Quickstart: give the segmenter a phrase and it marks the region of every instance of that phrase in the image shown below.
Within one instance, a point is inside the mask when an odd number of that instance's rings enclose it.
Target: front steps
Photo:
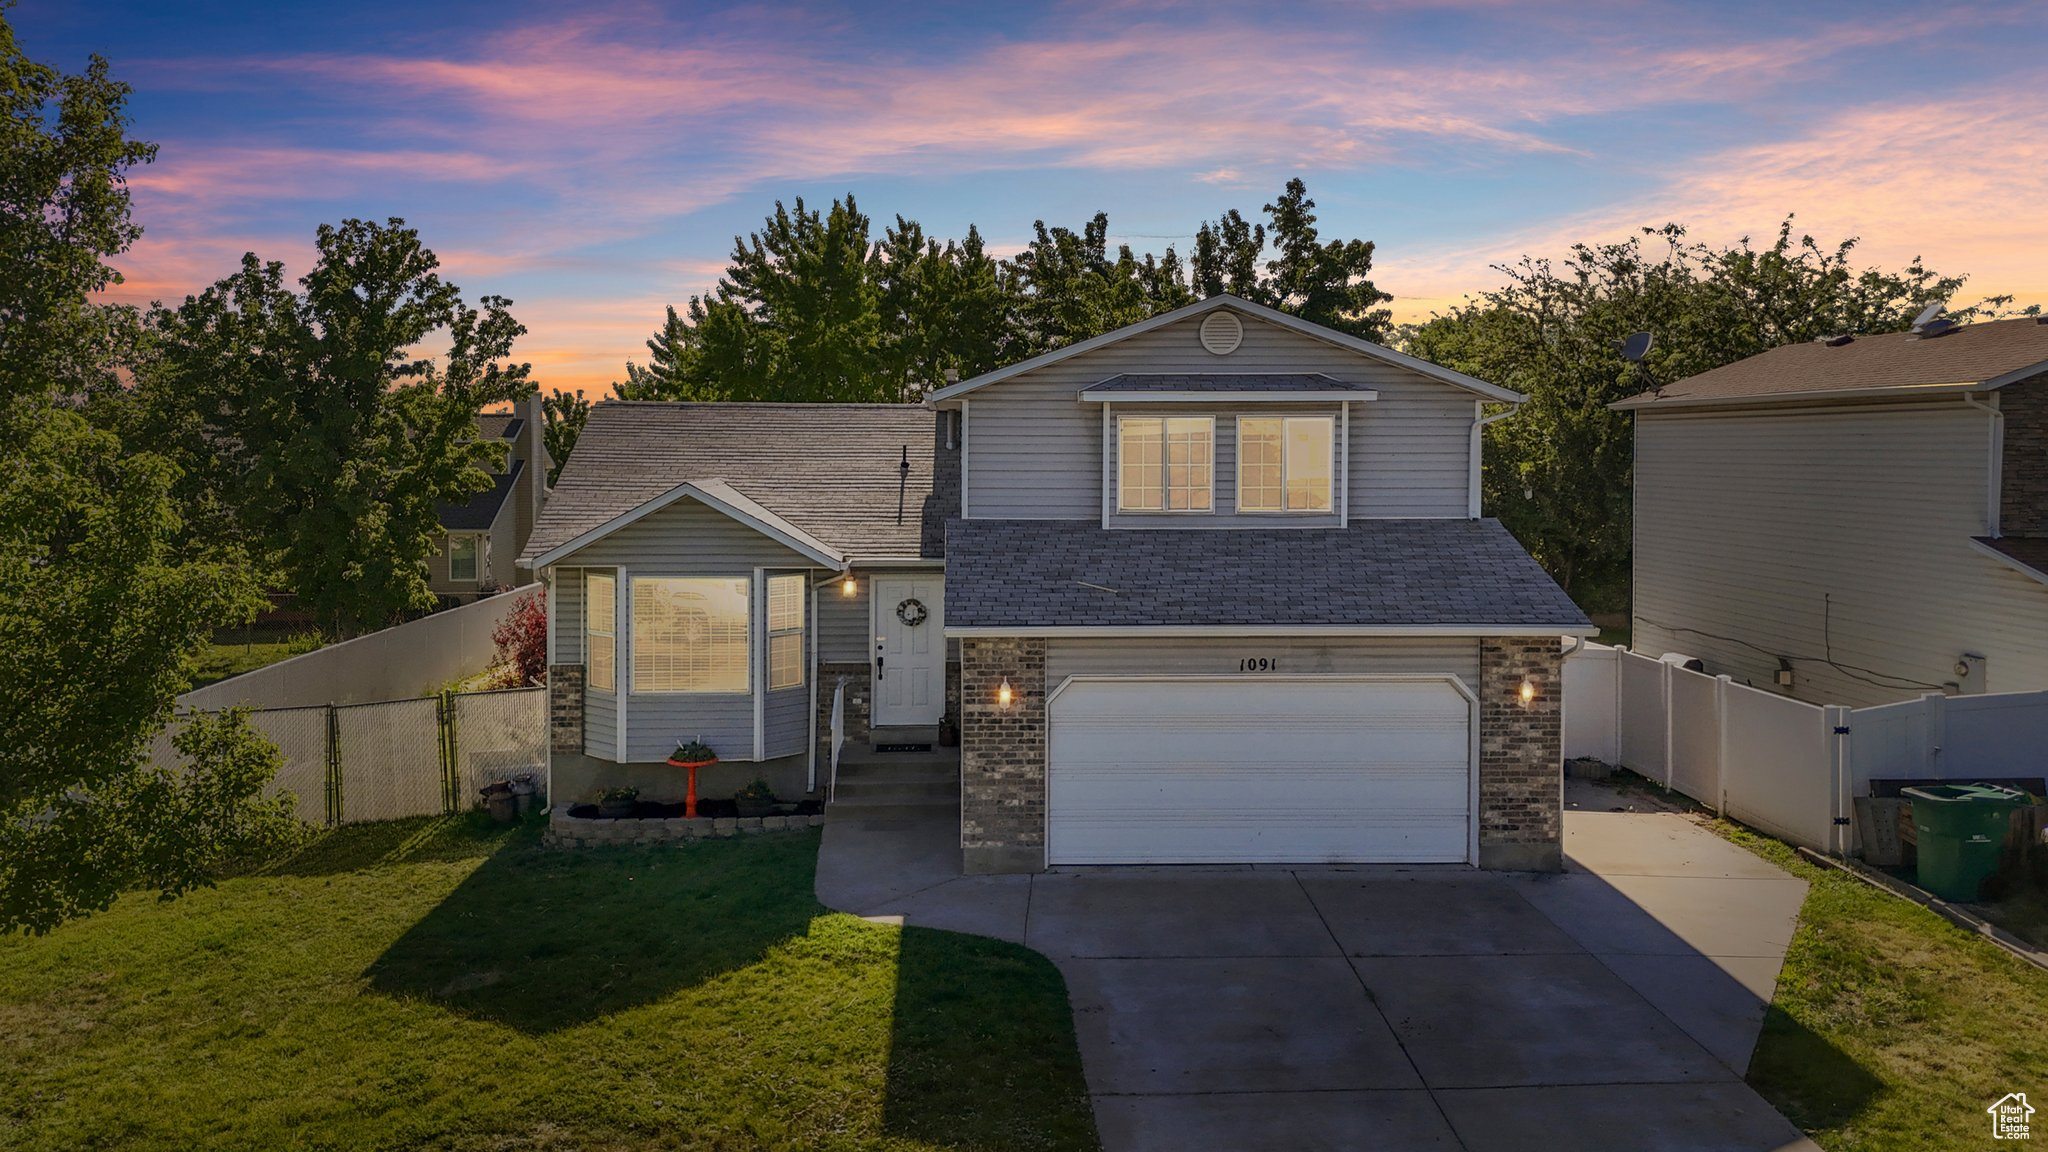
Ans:
[[[958,810],[960,757],[957,748],[937,748],[924,752],[875,752],[865,745],[848,745],[842,751],[834,792],[824,812],[828,823],[849,820],[927,818]]]

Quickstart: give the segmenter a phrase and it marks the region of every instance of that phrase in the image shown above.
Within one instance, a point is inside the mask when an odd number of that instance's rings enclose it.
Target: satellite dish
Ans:
[[[1944,312],[1945,306],[1941,301],[1927,305],[1915,318],[1912,325],[1913,330],[1917,331],[1930,324]]]
[[[1619,350],[1621,357],[1628,362],[1640,364],[1652,346],[1653,340],[1652,333],[1645,331],[1633,333],[1620,343]]]

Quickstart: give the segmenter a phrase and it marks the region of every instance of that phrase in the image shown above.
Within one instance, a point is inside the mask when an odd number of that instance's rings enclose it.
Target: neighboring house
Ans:
[[[2048,690],[2048,324],[2020,319],[1953,327],[1942,334],[1897,333],[1783,347],[1616,403],[1635,420],[1633,645],[1646,654],[1684,653],[1702,659],[1708,671],[1812,702],[1864,706],[1939,692]]]
[[[935,392],[924,406],[606,403],[596,406],[523,558],[551,588],[552,794],[567,803],[618,783],[673,798],[683,775],[661,763],[678,739],[705,738],[725,760],[703,779],[713,796],[761,775],[788,797],[823,779],[831,699],[842,685],[853,739],[927,744],[943,717],[960,726],[962,863],[972,872],[1029,871],[1071,863],[1306,861],[1463,862],[1520,869],[1561,866],[1560,637],[1590,635],[1593,626],[1497,522],[1478,517],[1478,425],[1485,405],[1520,401],[1508,391],[1234,297],[1218,297]]]
[[[508,412],[479,415],[480,435],[506,444],[505,467],[492,473],[493,485],[462,503],[439,502],[436,509],[445,535],[441,545],[428,560],[429,589],[442,596],[465,601],[482,594],[516,586],[531,580],[531,570],[517,563],[549,497],[546,479],[551,464],[543,444],[544,425],[538,393]]]

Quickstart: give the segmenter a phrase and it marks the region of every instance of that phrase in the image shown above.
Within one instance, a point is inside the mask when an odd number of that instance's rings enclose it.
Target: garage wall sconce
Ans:
[[[1012,687],[1006,677],[1000,683],[996,692],[996,699],[999,709],[1007,710],[1012,706],[1014,695]]]
[[[1532,705],[1537,694],[1536,685],[1530,680],[1526,678],[1520,684],[1517,694],[1518,700],[1521,706],[1528,707]]]

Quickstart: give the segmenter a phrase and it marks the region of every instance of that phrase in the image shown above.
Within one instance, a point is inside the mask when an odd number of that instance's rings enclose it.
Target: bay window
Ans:
[[[1119,510],[1136,512],[1208,512],[1212,507],[1214,448],[1214,419],[1206,417],[1125,417],[1118,420]]]
[[[1334,418],[1325,416],[1290,416],[1286,417],[1239,417],[1237,450],[1238,470],[1237,509],[1241,512],[1329,513],[1332,509],[1334,466]]]
[[[805,594],[808,577],[798,574],[768,577],[768,639],[769,690],[799,687],[805,683]]]
[[[585,577],[585,595],[584,636],[587,684],[590,689],[610,692],[616,689],[617,642],[616,637],[616,579],[610,575],[587,573]]]
[[[747,578],[671,578],[633,577],[631,584],[631,690],[635,693],[749,693],[751,580]]]

